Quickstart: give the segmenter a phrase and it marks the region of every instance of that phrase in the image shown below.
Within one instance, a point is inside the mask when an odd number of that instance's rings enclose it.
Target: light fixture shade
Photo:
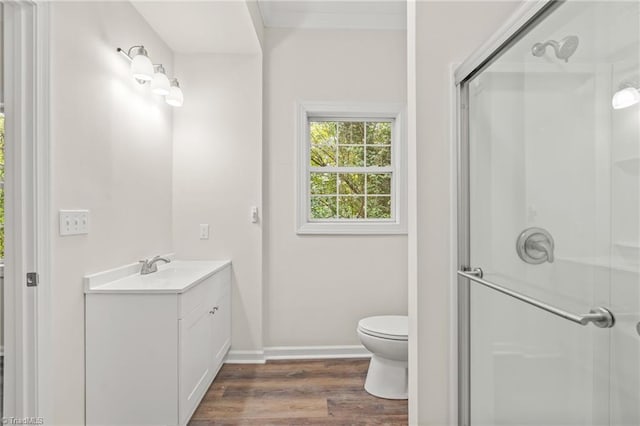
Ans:
[[[174,79],[171,86],[168,94],[165,99],[168,104],[175,107],[181,107],[183,104],[183,95],[182,91],[179,86],[177,80]]]
[[[166,96],[169,94],[171,86],[169,79],[163,71],[160,70],[154,74],[151,83],[151,89],[152,93],[162,96]]]
[[[615,109],[622,109],[631,106],[640,102],[640,94],[636,88],[632,87],[626,87],[619,90],[613,95],[612,102],[612,107]]]
[[[137,80],[142,82],[151,81],[153,77],[154,73],[154,68],[152,63],[150,59],[144,54],[139,54],[134,56],[131,63],[131,72],[133,77]]]

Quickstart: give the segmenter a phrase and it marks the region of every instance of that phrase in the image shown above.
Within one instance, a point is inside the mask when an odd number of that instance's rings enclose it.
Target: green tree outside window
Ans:
[[[392,121],[309,121],[310,149],[310,165],[311,169],[309,177],[310,203],[310,216],[312,220],[332,219],[351,220],[374,219],[392,219],[392,213],[392,128]]]

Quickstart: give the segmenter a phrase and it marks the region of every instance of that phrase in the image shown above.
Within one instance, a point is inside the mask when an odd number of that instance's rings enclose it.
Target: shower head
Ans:
[[[578,47],[579,43],[579,37],[572,35],[564,38],[559,42],[554,40],[550,40],[544,43],[535,43],[532,47],[532,54],[537,57],[545,55],[546,47],[550,46],[554,49],[556,57],[567,62],[570,57],[574,54]]]

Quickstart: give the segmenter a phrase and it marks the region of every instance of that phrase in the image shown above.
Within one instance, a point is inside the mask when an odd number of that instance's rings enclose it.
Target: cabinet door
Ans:
[[[212,319],[210,302],[205,298],[202,303],[180,320],[180,410],[181,424],[185,424],[195,407],[200,402],[202,395],[206,392],[212,372],[211,367],[212,342],[210,337],[212,332]]]
[[[231,334],[231,299],[228,287],[222,294],[215,305],[215,314],[212,319],[212,352],[213,356],[212,363],[212,368],[213,374],[216,374],[221,365],[224,358],[230,346]]]

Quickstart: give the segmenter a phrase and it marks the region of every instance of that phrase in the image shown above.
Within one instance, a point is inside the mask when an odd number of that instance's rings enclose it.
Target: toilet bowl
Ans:
[[[372,355],[364,387],[367,392],[377,397],[388,399],[408,399],[408,316],[377,316],[365,318],[358,322],[357,333],[362,344]]]

